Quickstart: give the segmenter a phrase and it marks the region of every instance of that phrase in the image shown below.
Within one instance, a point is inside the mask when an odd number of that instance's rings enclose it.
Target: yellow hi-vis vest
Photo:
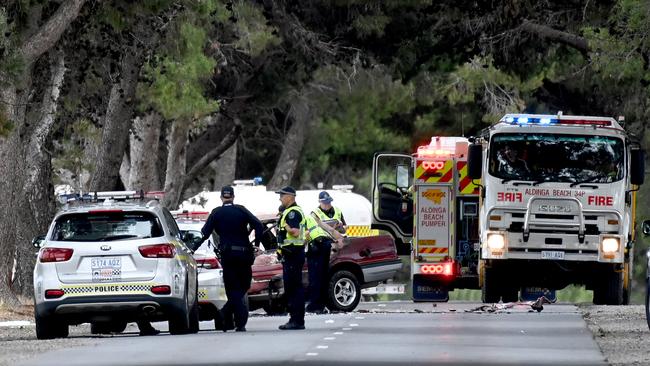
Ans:
[[[290,212],[295,211],[299,213],[302,218],[300,224],[300,233],[297,237],[292,235],[286,230],[286,235],[283,241],[280,245],[281,247],[293,245],[294,246],[304,246],[305,235],[306,219],[304,214],[302,210],[299,206],[295,205],[284,210],[281,217],[280,224],[280,229],[285,230],[287,216]]]
[[[329,234],[323,229],[319,226],[316,220],[312,215],[308,215],[306,221],[307,225],[307,229],[309,233],[310,241],[312,241],[320,237],[329,237]]]
[[[334,211],[334,215],[330,218],[328,215],[323,212],[320,206],[318,206],[313,212],[318,216],[321,221],[331,220],[334,219],[340,221],[342,221],[342,211],[338,208],[334,206],[333,207]]]

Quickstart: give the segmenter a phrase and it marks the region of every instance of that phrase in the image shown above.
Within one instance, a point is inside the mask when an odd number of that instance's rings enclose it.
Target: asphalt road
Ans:
[[[213,323],[203,322],[200,326],[205,330],[193,335],[172,336],[167,333],[152,337],[139,337],[135,332],[112,337],[92,338],[87,345],[50,351],[28,360],[20,365],[174,365],[256,364],[274,365],[299,363],[303,364],[344,365],[433,364],[448,365],[522,365],[591,365],[606,364],[601,353],[577,308],[572,305],[549,305],[541,313],[531,312],[526,306],[493,313],[470,311],[481,305],[472,303],[422,304],[405,303],[363,303],[357,312],[345,314],[311,315],[306,316],[306,331],[280,331],[276,327],[286,321],[286,317],[251,316],[246,333],[220,332],[209,330]],[[166,323],[156,323],[160,330],[166,329]],[[137,329],[131,326],[126,331]]]

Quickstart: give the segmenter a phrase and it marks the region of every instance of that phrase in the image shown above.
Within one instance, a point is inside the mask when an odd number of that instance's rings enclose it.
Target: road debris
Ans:
[[[498,313],[505,312],[506,310],[518,307],[530,307],[533,311],[542,312],[544,304],[553,304],[556,300],[551,301],[546,296],[540,296],[537,300],[533,301],[523,301],[502,303],[486,304],[477,307],[469,310],[465,310],[465,312],[477,312]]]

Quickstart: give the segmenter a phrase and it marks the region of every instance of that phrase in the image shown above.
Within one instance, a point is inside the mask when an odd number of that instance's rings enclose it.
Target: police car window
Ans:
[[[60,241],[68,241],[91,242],[100,241],[123,240],[147,238],[160,237],[164,235],[161,225],[156,216],[148,212],[129,212],[99,212],[77,213],[60,216],[56,221],[52,235],[51,240]]]
[[[166,220],[170,231],[171,235],[181,239],[180,232],[180,231],[177,225],[176,221],[171,214],[167,209],[163,209],[163,214],[165,217],[165,222]]]

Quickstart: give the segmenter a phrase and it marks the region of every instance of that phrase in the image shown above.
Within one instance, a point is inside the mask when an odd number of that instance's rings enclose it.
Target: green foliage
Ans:
[[[62,179],[62,177],[67,176],[76,183],[74,189],[79,190],[86,189],[82,185],[82,174],[94,171],[94,162],[88,159],[89,153],[88,149],[93,146],[98,146],[101,142],[101,130],[93,125],[93,123],[86,119],[79,119],[67,126],[63,132],[63,136],[55,142],[55,154],[52,161],[52,165],[54,170],[54,184],[60,184],[71,181],[67,179]]]
[[[204,92],[203,81],[212,75],[216,62],[204,54],[203,47],[206,42],[206,34],[204,30],[195,26],[185,23],[180,28],[179,40],[176,47],[172,49],[171,55],[161,57],[155,66],[150,64],[146,69],[146,73],[153,82],[150,86],[141,88],[141,95],[146,102],[160,112],[165,119],[195,119],[218,110],[218,103],[205,97]]]
[[[353,22],[353,26],[358,33],[359,37],[364,38],[371,36],[375,36],[380,37],[384,35],[384,31],[386,26],[391,20],[388,16],[384,15],[363,15],[356,18]]]
[[[235,2],[232,6],[232,13],[236,20],[235,27],[238,38],[235,44],[237,48],[249,54],[253,57],[259,56],[267,49],[281,44],[281,39],[276,35],[278,30],[275,26],[268,25],[265,17],[260,8],[253,3],[243,0]]]

